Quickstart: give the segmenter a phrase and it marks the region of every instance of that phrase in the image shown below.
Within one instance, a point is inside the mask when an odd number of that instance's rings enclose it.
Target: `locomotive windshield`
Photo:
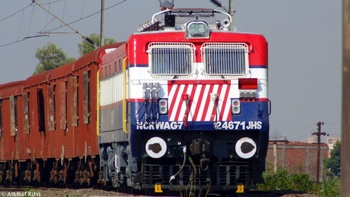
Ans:
[[[201,48],[202,54],[202,58],[204,65],[204,73],[207,75],[214,76],[218,75],[235,76],[245,75],[248,68],[248,46],[243,43],[204,43]],[[193,44],[189,43],[151,43],[148,48],[150,71],[153,75],[191,75],[195,69],[194,64],[194,54],[195,48]]]
[[[247,63],[248,54],[247,45],[243,44],[235,43],[230,44],[230,43],[210,43],[202,45],[202,54],[204,61],[205,68],[205,72],[209,75],[243,75],[246,73],[248,62]]]
[[[155,75],[187,75],[192,73],[193,56],[194,52],[194,47],[191,43],[185,44],[187,43],[153,43],[149,45],[149,56],[151,73]]]

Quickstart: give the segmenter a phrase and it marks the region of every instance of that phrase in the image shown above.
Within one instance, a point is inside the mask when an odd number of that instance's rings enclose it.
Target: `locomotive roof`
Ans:
[[[198,20],[205,21],[209,25],[211,29],[220,30],[224,30],[229,31],[232,21],[232,17],[228,13],[214,9],[206,8],[176,8],[174,9],[167,9],[154,14],[152,17],[151,21],[146,23],[137,30],[140,32],[152,31],[157,30],[157,31],[168,30],[168,31],[175,30],[185,30],[185,25],[191,21],[200,21]]]
[[[175,8],[173,9],[169,9],[167,12],[167,13],[175,15],[183,16],[190,15],[196,15],[209,16],[214,16],[214,14],[218,12],[218,11],[214,9],[204,8]]]

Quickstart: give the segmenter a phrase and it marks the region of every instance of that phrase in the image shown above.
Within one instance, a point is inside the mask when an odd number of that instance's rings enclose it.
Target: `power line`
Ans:
[[[50,34],[72,34],[69,32],[53,32],[53,31],[66,26],[69,27],[69,25],[76,23],[91,17],[100,13],[102,11],[100,10],[98,11],[74,21],[67,23],[63,22],[64,25],[54,28],[50,30],[44,31],[43,30],[47,28],[48,24],[52,23],[53,19],[58,19],[57,17],[55,18],[55,17],[48,23],[38,32],[40,34],[30,36],[29,34],[31,25],[32,23],[33,15],[35,8],[34,4],[38,4],[35,0],[31,0],[33,1],[27,6],[2,19],[0,19],[0,22],[10,18],[31,6],[33,7],[31,17],[30,15],[30,20],[28,28],[27,36],[20,40],[18,35],[17,40],[0,45],[0,48],[12,45],[18,43],[22,42],[31,38],[36,38],[40,37],[47,36]],[[104,10],[108,10],[125,2],[127,0],[123,0],[110,6],[105,8]],[[63,0],[58,0],[46,3],[42,3],[41,5],[44,5],[56,3],[61,1]],[[85,0],[84,1],[84,6],[82,7],[85,7]],[[80,33],[76,31],[75,31],[74,33]],[[85,39],[87,38],[84,35]],[[88,38],[90,41],[93,41]]]
[[[61,1],[63,0],[57,0],[50,2],[46,3],[42,3],[42,5],[51,4],[53,4]]]
[[[63,12],[62,16],[62,20],[64,20],[66,7],[67,1],[68,0],[65,0]]]
[[[66,24],[68,25],[75,24],[73,23],[79,22],[95,15],[99,14],[101,11],[102,10],[96,12],[81,18],[68,23]],[[103,10],[107,10],[121,4],[125,2],[127,0],[122,0],[122,1],[108,7]],[[64,27],[65,26],[61,26],[54,28],[50,30],[47,31],[51,32],[49,31],[54,31],[60,28]]]
[[[19,37],[21,30],[23,19],[24,14],[24,10],[22,10],[21,18],[20,22],[19,29],[17,36],[17,41],[19,38]]]
[[[33,14],[35,9],[35,6],[32,6],[32,12],[30,18],[29,26],[28,27],[28,31],[27,35],[29,35],[31,25],[32,25]]]
[[[284,133],[285,132],[289,131],[287,132],[293,131],[302,130],[314,128],[314,125],[304,125],[306,126],[302,126],[297,128],[291,128],[283,129]],[[330,125],[334,125],[341,126],[341,123],[331,122],[324,122],[325,124]]]
[[[0,44],[0,48],[8,46],[14,44],[24,41],[22,40],[19,40],[11,42],[1,45]]]
[[[11,14],[8,16],[2,19],[0,19],[0,23],[1,22],[9,18],[10,18],[15,15],[22,11],[23,11],[32,5],[32,2],[31,4],[27,6],[22,9],[15,12],[16,13]]]
[[[17,43],[21,42],[25,39],[21,40],[19,40],[19,37],[22,25],[24,12],[28,7],[32,6],[33,3],[30,3],[29,5],[9,15],[1,19],[0,18],[0,23],[10,18],[11,18],[19,13],[23,13],[21,15],[21,19],[19,29],[17,36],[17,40],[15,41],[14,41],[0,45],[0,48],[11,45]]]
[[[78,34],[84,39],[90,43],[94,45],[96,44],[89,38],[80,33],[80,32],[69,25],[59,18],[53,14],[48,10],[40,4],[36,2],[36,0],[31,1],[36,4],[52,16],[69,28],[73,31]]]

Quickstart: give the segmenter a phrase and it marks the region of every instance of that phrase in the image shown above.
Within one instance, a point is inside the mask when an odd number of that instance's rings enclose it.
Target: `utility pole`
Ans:
[[[271,136],[273,139],[274,140],[270,140],[268,141],[273,143],[273,147],[274,163],[274,172],[277,172],[278,166],[278,155],[277,144],[279,143],[283,143],[288,144],[289,142],[284,136],[284,140],[278,139],[279,137],[276,131],[275,135]]]
[[[100,29],[100,43],[99,45],[100,47],[104,45],[104,14],[105,4],[105,0],[101,0],[101,14]]]
[[[290,142],[285,138],[284,140],[271,140],[269,141],[273,143],[273,147],[274,153],[273,151],[274,157],[274,172],[277,172],[278,166],[278,157],[277,144],[280,142],[287,144]]]
[[[234,30],[234,19],[235,9],[234,11],[235,4],[235,0],[229,0],[229,14],[231,15],[232,21],[231,26],[231,30]]]
[[[349,57],[350,51],[350,0],[343,0],[342,3],[342,124],[341,147],[341,196],[346,197],[350,196],[350,189],[349,184],[350,186],[350,156],[349,152],[350,146],[350,120],[349,122],[350,116],[350,89],[349,85],[350,79],[350,55]]]
[[[318,185],[320,178],[320,165],[321,167],[320,158],[320,154],[321,150],[320,152],[321,147],[320,149],[321,139],[321,135],[328,136],[328,134],[324,132],[321,132],[321,125],[324,125],[324,122],[319,121],[316,125],[317,125],[317,132],[313,132],[312,135],[316,135],[317,137],[317,146],[318,144],[317,151],[317,167],[316,178],[316,182]]]

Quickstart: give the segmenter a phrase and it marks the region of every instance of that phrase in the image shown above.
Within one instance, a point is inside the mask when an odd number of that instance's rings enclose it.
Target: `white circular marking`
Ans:
[[[235,147],[236,152],[241,158],[248,159],[255,155],[257,149],[256,144],[253,139],[252,139],[248,137],[244,137],[240,139],[239,139],[236,144]],[[244,143],[244,146],[251,146],[247,148],[249,149],[247,150],[242,150],[242,146]]]
[[[166,143],[162,138],[158,137],[151,137],[147,142],[145,146],[146,153],[151,157],[154,158],[159,158],[163,156],[166,152],[167,151],[167,147]]]

